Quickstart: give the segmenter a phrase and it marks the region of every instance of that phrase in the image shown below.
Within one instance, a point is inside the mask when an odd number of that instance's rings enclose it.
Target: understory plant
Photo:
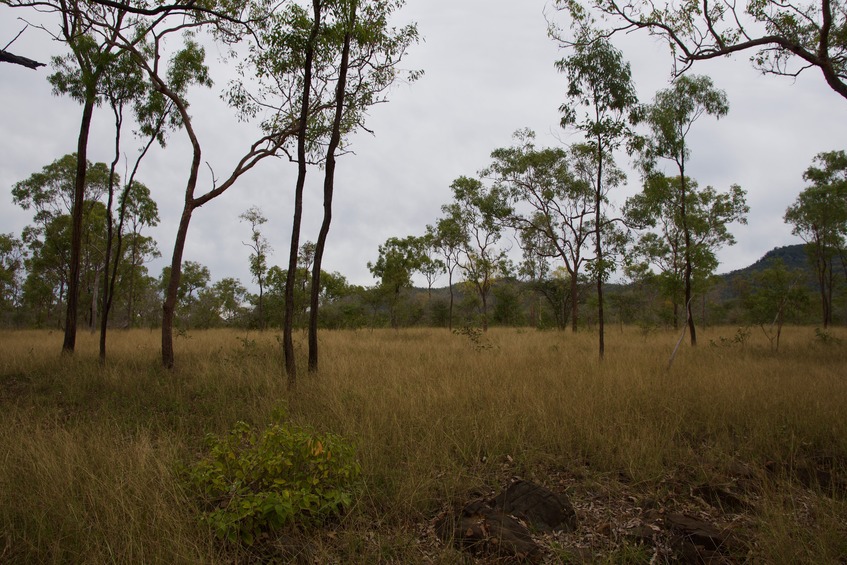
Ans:
[[[209,436],[209,455],[192,466],[188,472],[189,482],[200,493],[203,509],[201,521],[213,528],[218,538],[250,545],[284,527],[308,528],[320,525],[340,515],[351,504],[360,473],[353,446],[341,437],[330,433],[316,434],[290,423],[274,423],[261,431],[240,420],[225,437]]]

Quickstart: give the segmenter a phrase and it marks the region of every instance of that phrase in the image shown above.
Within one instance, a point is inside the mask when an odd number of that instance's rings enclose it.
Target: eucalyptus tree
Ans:
[[[418,272],[424,277],[427,282],[428,300],[431,300],[432,288],[439,276],[444,273],[446,268],[445,262],[436,256],[437,252],[436,247],[436,238],[435,234],[431,232],[428,225],[427,230],[425,234],[420,237],[421,263]]]
[[[380,279],[380,290],[389,297],[390,320],[393,328],[398,328],[396,308],[402,289],[411,286],[411,276],[422,267],[424,251],[421,238],[413,236],[402,238],[391,237],[383,244],[378,247],[378,259],[374,262],[368,262],[367,266],[374,277]]]
[[[844,265],[844,250],[847,243],[847,154],[844,150],[821,153],[815,156],[814,162],[820,166],[814,164],[805,171],[803,178],[810,183],[798,196],[794,203],[787,209],[784,217],[785,221],[793,226],[792,233],[802,238],[806,243],[806,251],[814,267],[821,300],[822,322],[825,328],[832,323],[832,298],[834,282],[834,260],[839,254]]]
[[[584,251],[592,232],[592,219],[595,215],[596,195],[589,179],[576,175],[569,163],[580,154],[578,145],[569,152],[559,148],[537,149],[532,142],[536,134],[530,130],[522,130],[515,133],[517,146],[498,149],[491,154],[493,161],[484,174],[492,177],[508,197],[511,207],[506,221],[521,233],[521,240],[532,243],[531,248],[541,258],[553,258],[562,261],[570,277],[570,297],[572,331],[577,332],[578,316],[578,280],[582,267],[587,260]]]
[[[672,302],[674,328],[677,327],[679,305],[685,305],[686,288],[705,294],[709,280],[719,264],[715,253],[724,246],[735,244],[735,239],[728,229],[728,225],[735,222],[745,224],[749,208],[746,203],[746,193],[739,185],[732,185],[727,192],[720,193],[710,186],[700,190],[693,179],[687,179],[685,193],[679,188],[683,181],[679,177],[671,178],[657,173],[647,176],[642,192],[628,199],[623,210],[630,226],[654,230],[642,233],[628,257],[629,272],[647,273],[652,265],[658,269],[657,279],[663,294]],[[686,203],[679,202],[684,195]]]
[[[268,240],[262,235],[260,227],[268,221],[257,206],[253,206],[239,216],[241,220],[249,223],[251,227],[251,234],[250,243],[243,243],[251,249],[249,260],[250,270],[254,281],[259,285],[259,292],[257,305],[258,309],[259,328],[265,330],[265,319],[263,305],[265,280],[268,268],[267,259],[272,250]]]
[[[316,371],[318,367],[318,343],[317,334],[321,287],[322,260],[332,217],[332,205],[337,151],[343,147],[343,136],[359,129],[366,129],[364,119],[370,107],[387,100],[384,94],[400,75],[413,82],[420,72],[400,73],[397,67],[409,46],[418,41],[417,27],[413,24],[398,28],[390,27],[389,21],[394,12],[403,6],[405,0],[337,0],[329,3],[329,12],[335,21],[326,28],[326,36],[330,54],[339,52],[331,116],[328,141],[325,151],[323,195],[324,214],[315,249],[310,306],[309,341],[309,371]]]
[[[428,225],[426,229],[427,236],[431,237],[433,248],[443,259],[444,269],[448,275],[449,302],[448,327],[452,331],[454,300],[453,276],[456,268],[460,265],[462,254],[468,238],[468,233],[457,214],[452,214],[459,211],[448,206],[444,211],[446,215],[437,220],[435,226]]]
[[[771,343],[772,348],[778,351],[782,328],[786,321],[798,321],[798,316],[809,303],[809,295],[806,285],[807,273],[802,269],[789,269],[780,258],[770,264],[766,269],[753,273],[750,286],[742,294],[750,321],[760,326]]]
[[[82,240],[82,223],[85,192],[88,141],[94,107],[102,100],[99,84],[103,76],[113,64],[115,55],[118,51],[116,33],[105,34],[98,40],[93,32],[88,16],[90,11],[98,11],[96,6],[84,6],[75,1],[70,8],[64,0],[51,5],[51,9],[58,9],[60,16],[61,40],[70,48],[71,54],[64,57],[55,57],[52,62],[57,71],[49,77],[55,94],[66,94],[83,104],[83,109],[77,144],[77,167],[74,188],[72,219],[70,268],[67,295],[67,310],[63,346],[63,352],[73,352],[75,347],[77,323],[77,304],[79,295],[80,259]],[[125,14],[122,10],[101,10],[113,23],[116,28],[120,27]]]
[[[114,255],[122,260],[115,262],[110,283],[110,296],[114,296],[115,279],[119,272],[119,268],[128,267],[128,272],[120,276],[126,283],[126,291],[127,323],[131,328],[133,323],[136,286],[137,280],[145,262],[161,256],[156,243],[151,237],[140,235],[145,226],[156,227],[159,222],[158,206],[151,196],[150,189],[140,182],[131,180],[125,184],[121,197],[116,247]],[[125,258],[122,244],[124,237],[128,239]],[[124,231],[123,225],[128,222],[129,231]]]
[[[683,237],[684,277],[684,300],[691,346],[696,345],[696,330],[691,306],[692,296],[693,248],[690,222],[687,207],[689,199],[686,193],[690,190],[685,168],[691,151],[687,139],[693,124],[704,115],[712,115],[719,119],[728,113],[729,107],[725,92],[715,88],[710,77],[684,75],[677,78],[669,88],[659,91],[655,96],[653,102],[644,108],[644,120],[651,132],[640,148],[646,177],[656,173],[656,162],[660,159],[670,160],[676,167],[679,181],[676,185],[680,194],[675,200],[679,207],[679,220]]]
[[[567,102],[561,106],[563,127],[574,127],[583,132],[585,139],[580,157],[589,165],[583,169],[590,177],[594,198],[593,208],[594,216],[593,224],[595,253],[592,263],[597,287],[599,354],[601,360],[605,353],[603,284],[610,271],[609,261],[604,255],[603,241],[614,222],[606,217],[603,210],[607,207],[609,190],[623,181],[623,176],[614,164],[614,152],[632,136],[629,125],[635,118],[638,101],[631,75],[630,65],[603,34],[589,28],[578,29],[580,40],[574,47],[572,54],[556,63],[557,68],[566,74],[568,82]]]
[[[18,182],[12,187],[12,202],[26,210],[34,210],[34,232],[41,236],[48,224],[60,216],[64,215],[71,216],[75,205],[75,177],[78,159],[76,154],[68,154],[43,167],[40,171],[32,174],[28,178]],[[89,207],[95,202],[100,200],[106,192],[110,181],[110,169],[105,163],[93,164],[89,161],[86,165],[87,175],[85,190],[86,199],[84,204]]]
[[[77,207],[76,195],[77,155],[71,154],[60,158],[13,186],[12,191],[13,202],[26,210],[34,209],[34,225],[26,227],[21,237],[29,249],[32,268],[29,273],[39,272],[38,276],[45,278],[38,285],[34,279],[29,289],[39,288],[45,291],[43,283],[49,281],[51,285],[50,295],[55,296],[59,304],[71,302],[70,295],[73,261],[77,261],[77,280],[88,277],[89,271],[81,269],[83,262],[102,273],[101,262],[92,260],[92,253],[101,255],[105,252],[99,248],[91,248],[91,242],[104,237],[99,231],[102,223],[94,220],[100,216],[95,209],[110,183],[114,180],[107,165],[103,163],[87,163],[85,168],[87,172],[83,193],[86,197],[79,207],[83,212],[78,229],[73,215]],[[80,306],[78,284],[77,289],[74,323]],[[63,326],[68,325],[67,308]],[[74,254],[74,244],[78,248]]]
[[[114,117],[114,155],[110,167],[110,182],[108,186],[106,257],[104,269],[107,279],[103,289],[100,329],[99,358],[101,363],[105,363],[108,320],[115,294],[116,283],[123,258],[124,227],[127,222],[132,223],[129,283],[128,312],[128,324],[132,322],[132,305],[136,270],[141,245],[146,246],[145,252],[159,254],[154,242],[146,242],[139,234],[144,225],[155,226],[159,221],[157,205],[150,196],[150,190],[135,179],[141,163],[156,140],[164,148],[166,128],[175,128],[180,124],[174,106],[144,80],[143,72],[134,62],[129,51],[122,51],[117,54],[101,81],[102,96],[108,103]],[[137,135],[143,143],[119,196],[118,219],[115,225],[113,207],[116,178],[115,170],[121,157],[125,107],[132,106],[135,121],[138,125]]]
[[[506,199],[501,187],[497,186],[485,187],[480,180],[463,176],[455,180],[450,186],[453,193],[453,202],[442,207],[442,212],[454,222],[460,225],[465,236],[463,253],[464,259],[459,265],[467,281],[476,291],[480,299],[483,331],[488,329],[488,298],[493,285],[498,277],[508,274],[509,268],[506,249],[499,246],[502,235],[503,219],[508,215],[509,209]]]
[[[61,0],[4,0],[5,6],[34,9],[43,13],[53,13],[58,21],[57,29],[50,29],[46,26],[39,26],[54,39],[67,45],[71,53],[52,59],[55,72],[48,77],[55,93],[68,95],[82,104],[83,109],[78,136],[76,170],[72,203],[71,245],[67,286],[67,308],[63,346],[63,352],[73,352],[75,346],[79,295],[81,250],[85,194],[88,140],[94,108],[105,99],[102,87],[107,75],[113,70],[120,53],[117,36],[127,16],[127,4],[114,2],[108,4]],[[97,20],[108,21],[111,29],[106,33],[99,32],[96,24]],[[109,285],[105,284],[103,302],[107,303]],[[107,238],[111,246],[111,232]]]
[[[700,0],[684,2],[641,0],[593,0],[590,5],[574,0],[556,0],[556,6],[569,12],[571,17],[583,22],[593,22],[592,8],[601,14],[609,25],[603,32],[609,35],[643,29],[667,42],[674,57],[674,71],[678,76],[694,63],[744,52],[751,52],[750,61],[764,74],[793,77],[808,69],[818,69],[829,88],[847,99],[847,43],[844,38],[847,27],[847,4],[842,0],[814,0],[806,3],[764,0],[739,3],[728,0]]]
[[[0,313],[7,312],[11,314],[13,310],[20,306],[26,255],[25,248],[22,241],[11,233],[6,234],[0,233]]]
[[[235,84],[229,95],[251,114],[269,110],[275,117],[262,123],[276,128],[281,116],[297,126],[295,148],[287,148],[289,159],[297,163],[298,173],[294,193],[294,212],[291,231],[282,344],[289,386],[295,386],[297,373],[292,336],[295,313],[293,309],[302,218],[303,192],[309,164],[322,163],[324,170],[323,188],[324,214],[315,247],[310,301],[309,340],[309,370],[316,371],[318,362],[317,328],[320,299],[322,259],[331,223],[336,157],[339,151],[344,151],[345,135],[364,127],[364,119],[369,106],[385,101],[384,92],[400,74],[396,67],[409,45],[418,39],[414,25],[396,29],[389,26],[391,15],[404,4],[397,0],[311,0],[309,9],[296,3],[290,3],[258,27],[260,39],[241,68],[246,73],[257,70],[257,85],[245,80]],[[408,78],[413,79],[418,75],[411,73]]]
[[[226,2],[203,4],[205,9],[181,8],[151,16],[138,16],[119,28],[109,18],[100,18],[92,25],[103,35],[115,34],[119,48],[130,53],[134,62],[144,73],[153,90],[174,107],[177,122],[185,133],[192,148],[186,183],[184,204],[177,230],[171,262],[171,273],[163,304],[162,331],[162,364],[168,368],[174,367],[173,336],[173,323],[181,271],[182,258],[192,213],[233,186],[240,177],[265,158],[276,155],[296,130],[296,124],[282,116],[272,131],[263,131],[255,142],[249,145],[226,178],[221,182],[212,174],[212,187],[204,193],[197,195],[197,188],[202,157],[202,147],[189,112],[187,94],[190,85],[211,86],[212,82],[205,64],[205,49],[191,35],[210,29],[217,38],[228,43],[252,36],[243,21],[250,17],[265,18],[267,5],[262,1],[236,5]],[[166,51],[166,43],[175,35],[181,36],[181,44],[176,50]]]
[[[207,289],[211,280],[209,268],[195,261],[186,261],[182,264],[180,280],[177,286],[178,291],[175,312],[184,323],[190,324],[202,292]],[[170,266],[165,266],[162,271],[159,280],[159,286],[162,292],[167,292],[171,285],[173,280],[171,276],[172,270]]]

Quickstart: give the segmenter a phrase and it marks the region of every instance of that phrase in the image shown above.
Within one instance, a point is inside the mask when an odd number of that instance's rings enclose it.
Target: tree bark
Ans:
[[[34,70],[41,66],[46,66],[45,64],[28,58],[10,53],[4,50],[0,50],[0,62],[3,62],[20,65]]]
[[[690,231],[687,222],[686,199],[687,195],[684,160],[684,156],[679,165],[680,175],[681,205],[680,210],[683,229],[685,246],[684,297],[686,308],[686,315],[688,327],[690,335],[690,343],[693,347],[697,345],[696,332],[691,304],[692,298],[692,290],[691,279],[692,273],[691,242]]]
[[[605,269],[603,265],[602,244],[601,238],[602,234],[601,225],[602,185],[603,163],[603,148],[601,139],[598,135],[597,142],[597,183],[595,195],[595,229],[596,259],[598,267],[597,272],[598,320],[598,351],[600,360],[604,360],[605,350],[604,319],[603,275]]]
[[[179,285],[180,281],[182,260],[187,233],[193,209],[191,208],[190,203],[186,202],[180,221],[173,251],[170,276],[163,305],[162,338],[162,365],[169,369],[173,369],[175,362],[173,343],[173,325]]]
[[[571,325],[572,333],[577,333],[578,329],[578,281],[576,268],[571,275],[570,287],[571,303]]]
[[[454,292],[452,280],[453,270],[448,268],[448,283],[450,299],[449,302],[448,325],[448,329],[452,332],[453,326],[453,320],[454,298]]]
[[[99,354],[99,362],[102,366],[106,360],[106,344],[109,309],[110,309],[114,287],[114,275],[110,280],[109,276],[113,239],[113,218],[112,209],[114,197],[114,182],[115,170],[120,158],[120,144],[122,120],[122,114],[113,102],[112,107],[115,118],[115,154],[110,166],[108,185],[107,218],[107,233],[104,269],[106,280],[103,286],[102,303],[102,311],[100,325]],[[118,246],[114,267],[116,272],[120,253],[120,226],[118,232]],[[121,225],[123,220],[121,216]]]
[[[325,169],[324,188],[324,214],[314,253],[310,302],[308,372],[316,372],[318,368],[318,340],[317,336],[321,270],[322,258],[332,218],[332,206],[336,160],[335,154],[341,138],[341,125],[343,114],[352,30],[355,25],[356,11],[355,2],[351,9],[349,26],[344,38],[335,98],[335,112],[330,141],[327,149]]]
[[[68,284],[66,318],[63,347],[63,353],[73,353],[75,346],[79,292],[82,225],[87,167],[87,149],[90,127],[96,98],[92,94],[87,96],[84,104],[77,149],[77,167],[74,192],[74,200],[72,212],[72,223],[70,273]]]
[[[306,138],[308,127],[308,120],[314,46],[320,27],[321,5],[319,0],[313,0],[314,21],[305,54],[303,90],[297,136],[298,174],[295,190],[295,201],[289,261],[285,290],[285,307],[283,329],[283,352],[288,388],[292,389],[296,386],[297,372],[293,341],[294,293],[299,247],[299,240],[301,225],[303,193],[307,171],[306,158]]]

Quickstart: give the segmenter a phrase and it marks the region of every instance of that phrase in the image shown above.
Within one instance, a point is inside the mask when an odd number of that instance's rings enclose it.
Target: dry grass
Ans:
[[[96,362],[96,336],[81,333],[74,358],[58,357],[62,336],[56,332],[0,332],[0,562],[150,563],[218,563],[251,560],[250,553],[220,546],[196,524],[194,503],[181,486],[179,466],[196,458],[207,432],[222,433],[239,419],[263,425],[282,404],[296,422],[342,434],[356,443],[366,482],[356,507],[334,531],[279,541],[280,555],[306,562],[455,562],[461,556],[431,542],[426,525],[442,510],[476,492],[488,492],[514,474],[571,490],[573,496],[601,491],[611,507],[617,498],[650,499],[660,506],[691,504],[686,485],[738,483],[739,464],[748,469],[750,508],[741,516],[722,516],[744,524],[747,558],[757,562],[832,562],[847,558],[845,497],[847,450],[847,345],[821,343],[811,328],[787,328],[779,353],[771,352],[764,335],[753,333],[744,345],[713,347],[708,342],[734,337],[736,328],[712,328],[702,332],[700,348],[682,348],[671,370],[665,369],[675,335],[627,329],[608,333],[606,362],[598,363],[593,335],[496,328],[483,337],[482,350],[466,337],[439,330],[331,332],[321,334],[322,366],[319,376],[302,374],[295,395],[286,391],[276,336],[272,333],[194,332],[177,339],[177,370],[172,373],[158,368],[158,332],[112,332],[109,364],[101,369]],[[622,561],[621,544],[611,536],[593,550],[601,562]],[[304,337],[298,335],[298,349],[305,363]],[[810,469],[826,473],[807,481]],[[831,334],[847,341],[844,331]]]

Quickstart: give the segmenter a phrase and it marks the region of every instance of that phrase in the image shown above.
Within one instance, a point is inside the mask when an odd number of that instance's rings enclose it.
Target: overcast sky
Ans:
[[[394,86],[388,103],[372,108],[367,124],[374,134],[356,134],[351,147],[355,154],[344,156],[337,166],[334,218],[324,262],[325,271],[339,271],[355,284],[374,284],[365,264],[376,259],[378,245],[393,236],[418,235],[440,215],[440,207],[451,199],[450,183],[461,175],[471,176],[488,164],[491,150],[512,144],[511,133],[526,126],[537,131],[537,147],[579,143],[580,135],[560,129],[558,108],[564,99],[565,78],[554,69],[554,62],[566,55],[548,35],[545,14],[565,23],[543,0],[409,0],[397,17],[397,23],[416,22],[425,41],[411,48],[401,67],[426,71],[418,82]],[[719,122],[705,115],[694,127],[689,138],[692,151],[689,170],[701,187],[711,185],[722,190],[737,182],[748,192],[749,225],[731,227],[739,243],[720,252],[720,273],[747,266],[773,247],[801,242],[782,221],[783,213],[803,188],[802,174],[818,152],[847,148],[847,101],[833,93],[814,69],[795,80],[758,74],[743,55],[696,65],[691,71],[708,75],[729,95],[730,113]],[[11,203],[11,186],[75,148],[82,107],[65,97],[54,97],[46,80],[49,72],[2,63],[0,73],[0,232],[18,234],[33,216]],[[270,264],[287,265],[296,166],[283,160],[265,161],[225,194],[194,212],[184,258],[209,266],[213,280],[235,276],[251,289],[248,259],[249,226],[237,217],[250,206],[259,206],[270,221],[262,227],[274,250]],[[206,160],[218,179],[225,178],[257,133],[250,125],[236,122],[218,96],[227,83],[227,67],[216,63],[218,52],[209,51],[215,88],[191,92],[191,108]],[[174,132],[166,150],[158,149],[144,162],[138,178],[150,188],[160,210],[161,224],[147,233],[157,239],[163,258],[148,266],[155,277],[169,260],[182,203],[190,156],[183,132]],[[665,45],[641,33],[615,39],[633,68],[634,79],[642,102],[649,102],[656,91],[666,87],[671,71],[670,55]],[[322,211],[321,193],[322,173],[314,169],[307,187],[301,241],[316,239]],[[45,62],[62,48],[37,29],[28,29],[8,50]],[[112,131],[106,109],[96,112],[88,157],[93,161],[111,161]],[[0,46],[5,46],[23,26],[24,11],[0,8]],[[639,189],[639,179],[623,154],[618,161],[628,172],[628,185],[611,198],[618,204]],[[205,166],[197,194],[211,187],[210,170]],[[128,139],[126,154],[134,154]]]

